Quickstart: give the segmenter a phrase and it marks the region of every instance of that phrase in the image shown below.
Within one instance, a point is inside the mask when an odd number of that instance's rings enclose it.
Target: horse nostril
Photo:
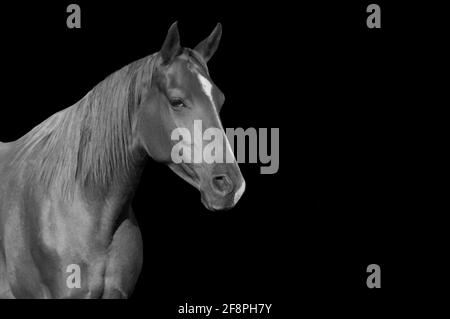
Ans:
[[[213,189],[217,192],[223,194],[221,195],[226,195],[232,192],[233,188],[233,184],[230,179],[227,175],[218,175],[214,177],[213,178],[213,183],[212,181]]]

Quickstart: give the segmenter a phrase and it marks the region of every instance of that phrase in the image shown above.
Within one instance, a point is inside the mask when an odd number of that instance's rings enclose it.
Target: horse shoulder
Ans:
[[[105,286],[103,296],[104,299],[113,298],[128,298],[133,291],[141,271],[143,259],[143,247],[141,233],[134,216],[132,209],[130,208],[129,212],[120,224],[114,234],[110,245],[105,277]]]

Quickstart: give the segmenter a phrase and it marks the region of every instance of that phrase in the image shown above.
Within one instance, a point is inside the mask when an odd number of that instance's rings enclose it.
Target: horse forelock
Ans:
[[[188,59],[191,65],[191,66],[196,67],[200,69],[207,74],[209,74],[209,71],[206,63],[199,53],[198,53],[194,50],[190,49],[186,49],[185,53],[186,51],[188,58]]]
[[[132,136],[132,123],[141,84],[147,81],[151,81],[155,54],[132,63],[112,74],[96,86],[82,99],[72,106],[55,114],[39,125],[18,141],[18,150],[13,161],[16,166],[23,169],[32,164],[30,171],[47,189],[54,186],[64,197],[69,198],[73,195],[77,183],[83,186],[95,187],[99,190],[107,188],[112,181],[128,172],[132,154],[128,151]]]

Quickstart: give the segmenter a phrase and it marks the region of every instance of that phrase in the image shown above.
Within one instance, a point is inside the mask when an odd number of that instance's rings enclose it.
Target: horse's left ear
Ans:
[[[213,56],[218,47],[221,38],[222,32],[222,27],[220,23],[219,22],[213,31],[208,38],[207,38],[197,45],[194,50],[196,51],[204,58],[205,62],[208,62],[211,57]]]

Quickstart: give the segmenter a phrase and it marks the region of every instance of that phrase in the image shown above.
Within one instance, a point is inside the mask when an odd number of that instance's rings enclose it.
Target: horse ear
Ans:
[[[160,52],[162,58],[163,64],[169,64],[175,57],[179,52],[180,48],[180,39],[177,24],[177,22],[174,22],[169,29],[165,40]]]
[[[220,23],[219,22],[213,31],[208,38],[207,38],[197,45],[194,50],[198,52],[204,59],[207,63],[209,60],[214,54],[218,47],[221,38],[222,32],[222,27]]]

